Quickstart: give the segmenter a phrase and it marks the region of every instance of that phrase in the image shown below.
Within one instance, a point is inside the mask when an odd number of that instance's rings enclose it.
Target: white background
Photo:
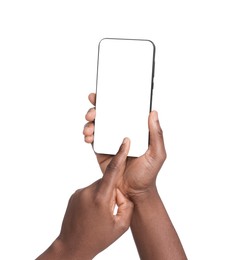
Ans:
[[[186,251],[188,258],[194,260],[213,260],[242,259],[241,243],[242,223],[241,200],[242,148],[241,98],[242,76],[242,14],[241,1],[230,0],[178,1],[91,1],[21,1],[1,0],[0,5],[0,241],[1,246],[0,259],[33,259],[48,247],[58,234],[69,197],[78,188],[88,185],[101,176],[99,169],[90,145],[84,143],[82,135],[85,114],[90,105],[87,99],[88,93],[95,91],[97,44],[102,37],[147,38],[153,40],[157,47],[154,97],[153,108],[158,110],[164,134],[168,157],[158,178],[158,188]],[[139,259],[130,233],[129,232],[95,259]]]

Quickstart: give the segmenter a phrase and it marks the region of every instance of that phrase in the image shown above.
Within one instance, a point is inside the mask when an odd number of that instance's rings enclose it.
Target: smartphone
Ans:
[[[115,155],[116,154],[124,138],[127,137],[131,140],[130,150],[128,156],[138,157],[144,154],[148,148],[149,141],[148,117],[151,110],[155,61],[155,45],[151,40],[139,39],[103,38],[99,43],[98,48],[97,74],[96,83],[96,112],[94,138],[93,148],[96,153]]]

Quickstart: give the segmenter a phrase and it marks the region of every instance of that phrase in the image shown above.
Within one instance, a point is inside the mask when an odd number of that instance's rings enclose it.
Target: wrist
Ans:
[[[75,259],[90,260],[94,257],[90,257],[86,252],[80,252],[80,250],[75,250],[73,247],[69,248],[67,244],[60,238],[58,237],[44,253],[39,256],[36,260],[64,260]]]
[[[64,252],[62,242],[57,238],[49,247],[46,251],[41,254],[36,260],[46,260],[51,259],[55,260],[59,259],[63,259],[64,255]]]
[[[144,205],[144,204],[156,201],[157,199],[160,200],[159,193],[158,195],[157,187],[154,185],[144,190],[137,192],[138,191],[130,193],[129,192],[129,197],[132,202],[133,202],[136,207],[140,205]]]

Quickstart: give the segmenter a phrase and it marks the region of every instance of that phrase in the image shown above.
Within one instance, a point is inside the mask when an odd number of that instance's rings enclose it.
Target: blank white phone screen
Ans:
[[[129,156],[138,157],[145,153],[148,148],[149,142],[148,117],[150,112],[151,106],[153,84],[154,64],[155,46],[151,41],[147,40],[115,39],[105,38],[99,44],[97,80],[96,99],[96,112],[94,138],[94,148],[95,152],[105,154],[116,154],[124,138],[128,137],[131,141]]]

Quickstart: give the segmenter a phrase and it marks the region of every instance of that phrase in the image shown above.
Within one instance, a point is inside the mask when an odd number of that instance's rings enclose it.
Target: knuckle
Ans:
[[[88,113],[93,111],[95,109],[93,107],[89,109],[88,112]]]
[[[92,135],[94,132],[94,124],[91,122],[87,122],[89,123],[86,123],[83,130],[83,134],[89,136],[87,135]]]
[[[101,206],[102,208],[105,203],[105,198],[104,194],[103,194],[99,192],[95,195],[95,196],[93,201],[95,205],[96,206],[100,208]]]
[[[73,194],[72,196],[79,196],[80,194],[83,190],[84,189],[77,189]]]
[[[158,163],[162,165],[166,159],[166,152],[163,150],[162,150],[158,152],[156,156],[157,157],[157,161],[160,162]]]
[[[163,130],[159,127],[158,131],[158,135],[161,140],[161,142],[159,146],[158,147],[157,155],[160,159],[160,161],[164,162],[166,160],[167,156],[167,155],[164,144],[163,137]]]
[[[89,123],[87,123],[84,125],[83,134],[87,134],[89,126]]]
[[[162,161],[164,162],[167,158],[167,154],[165,150],[164,150],[162,154]]]
[[[132,203],[129,199],[127,202],[127,209],[128,207],[131,211],[135,208],[134,207],[133,201]]]
[[[155,151],[150,152],[146,159],[147,159],[148,165],[153,168],[153,166],[158,164],[159,165],[161,166],[164,162],[166,160],[167,154],[166,156],[166,151],[162,148],[160,148]]]
[[[86,193],[87,191],[87,189],[85,188],[79,188],[81,189],[77,189],[75,192],[76,196],[81,196],[81,195]]]
[[[82,190],[83,189],[77,189],[71,196],[69,199],[69,204],[76,200],[78,197],[79,199],[80,194]]]
[[[85,136],[84,139],[86,143],[92,143],[94,138],[92,134],[91,136]]]
[[[89,128],[91,124],[90,122],[87,122],[84,127],[87,128]]]
[[[79,200],[80,202],[87,199],[89,196],[89,192],[87,188],[80,188],[82,189],[77,189],[74,194],[73,194],[75,198]]]
[[[158,126],[158,130],[157,133],[159,137],[163,139],[163,131],[160,126],[159,128]]]
[[[121,232],[123,233],[128,230],[130,224],[129,221],[125,220],[120,220],[119,223],[119,227],[118,227]]]
[[[151,161],[152,161],[151,163],[157,162],[162,163],[166,160],[167,154],[166,156],[166,152],[165,150],[161,148],[162,149],[157,149],[159,150],[155,152],[150,154],[151,156]]]

